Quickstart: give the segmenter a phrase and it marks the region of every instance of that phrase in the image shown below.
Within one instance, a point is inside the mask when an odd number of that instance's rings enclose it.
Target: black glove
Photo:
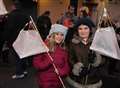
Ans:
[[[83,67],[81,72],[79,74],[80,77],[85,77],[88,73],[89,75],[90,70],[86,67]]]

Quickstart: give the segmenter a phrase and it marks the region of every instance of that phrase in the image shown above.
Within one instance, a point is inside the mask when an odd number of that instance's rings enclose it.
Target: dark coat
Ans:
[[[45,40],[47,36],[48,35],[51,28],[52,22],[51,24],[51,19],[47,16],[42,15],[38,17],[37,24],[39,32],[43,40]]]
[[[7,17],[7,15],[0,15],[0,52],[1,52],[3,45],[4,41],[2,36],[4,29],[4,25],[6,21]]]
[[[2,36],[4,40],[9,42],[9,43],[11,46],[17,37],[20,31],[28,21],[28,16],[24,14],[23,13],[20,9],[16,9],[14,10],[8,14],[8,16],[5,24],[4,27],[3,35]]]
[[[98,75],[99,73],[99,69],[101,68],[99,68],[102,63],[102,58],[94,52],[89,49],[90,46],[92,41],[90,40],[92,39],[89,40],[87,45],[86,45],[82,43],[80,38],[77,36],[76,36],[72,39],[72,43],[70,45],[70,61],[72,70],[70,76],[70,78],[76,82],[84,85],[85,83],[85,79],[87,75],[88,77],[87,84],[92,84],[96,83],[100,81],[99,75]],[[84,65],[79,68],[81,69],[78,69],[79,75],[75,75],[73,72],[73,70],[76,64],[77,65],[78,63],[82,63],[80,64]],[[79,70],[82,69],[81,71]]]
[[[35,56],[33,60],[33,65],[37,70],[38,71],[37,76],[38,81],[39,85],[40,88],[62,88],[61,84],[58,77],[55,72],[52,63],[56,63],[55,64],[58,70],[60,75],[63,79],[65,77],[69,74],[70,69],[68,63],[68,55],[67,51],[62,48],[59,46],[57,46],[54,52],[50,53],[50,54],[52,57],[54,61],[52,62],[49,57],[47,53],[43,53]]]

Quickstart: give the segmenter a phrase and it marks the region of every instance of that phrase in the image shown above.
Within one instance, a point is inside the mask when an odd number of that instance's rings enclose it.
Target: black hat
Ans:
[[[95,25],[91,19],[87,17],[83,18],[80,18],[77,23],[76,26],[77,27],[79,27],[81,24],[86,25],[91,29],[93,28],[91,27],[95,27]]]

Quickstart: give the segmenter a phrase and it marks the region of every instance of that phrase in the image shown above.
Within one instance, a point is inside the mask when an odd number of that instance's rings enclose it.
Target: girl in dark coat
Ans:
[[[60,77],[62,78],[66,77],[69,73],[68,56],[68,52],[62,47],[64,39],[65,39],[66,31],[67,33],[67,28],[64,26],[58,24],[54,24],[53,26],[52,24],[52,27],[48,36],[48,38],[46,42],[47,47],[48,45],[49,51],[49,52],[51,56],[53,59],[53,61],[51,61],[50,56],[49,58],[48,53],[42,53],[38,55],[35,56],[33,60],[33,65],[37,70],[37,79],[39,86],[39,88],[62,88],[62,86],[57,74],[56,75],[55,70],[53,66],[53,62],[55,64],[58,70]]]
[[[84,19],[80,21],[77,26],[77,34],[74,35],[76,36],[74,36],[70,45],[69,52],[70,50],[70,61],[72,70],[70,75],[71,76],[67,77],[67,81],[71,88],[100,88],[102,86],[102,82],[98,74],[99,74],[99,71],[102,64],[102,59],[100,55],[98,54],[97,54],[89,49],[90,46],[92,41],[91,42],[92,27],[90,22],[85,19]]]

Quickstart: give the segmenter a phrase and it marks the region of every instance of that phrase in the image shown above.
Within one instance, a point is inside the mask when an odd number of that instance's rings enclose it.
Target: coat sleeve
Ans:
[[[38,70],[44,70],[48,68],[52,65],[52,61],[50,60],[48,55],[46,54],[38,54],[40,55],[36,55],[33,59],[33,64],[34,68],[36,68]]]
[[[68,76],[70,72],[70,68],[68,58],[68,54],[66,52],[65,56],[64,60],[65,60],[64,64],[62,68],[59,68],[59,73],[61,77],[63,77]]]
[[[77,58],[76,53],[73,47],[75,46],[72,44],[71,45],[69,49],[69,58],[70,56],[69,60],[71,67],[77,62]]]

